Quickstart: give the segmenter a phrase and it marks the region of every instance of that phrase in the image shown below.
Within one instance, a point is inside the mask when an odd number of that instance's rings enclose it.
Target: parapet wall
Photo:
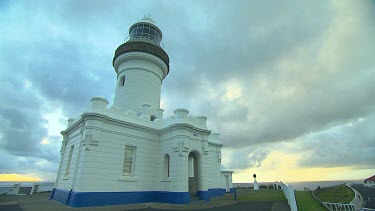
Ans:
[[[196,128],[207,130],[207,117],[203,116],[193,116],[189,115],[189,110],[183,108],[179,108],[174,110],[174,115],[164,118],[163,117],[164,110],[159,108],[154,108],[147,104],[140,106],[137,111],[128,110],[124,112],[119,108],[115,106],[108,107],[108,100],[104,98],[100,97],[93,97],[91,100],[91,105],[89,109],[85,113],[95,113],[105,115],[112,118],[129,122],[148,127],[155,129],[162,129],[175,124],[187,124],[191,125]],[[220,139],[220,134],[216,133],[212,133],[209,137],[209,141],[216,143],[221,144]],[[75,118],[77,119],[69,118],[68,121],[68,128],[74,125],[81,117]]]

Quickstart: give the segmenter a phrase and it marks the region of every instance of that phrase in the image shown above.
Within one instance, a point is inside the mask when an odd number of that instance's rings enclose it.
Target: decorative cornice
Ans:
[[[158,130],[154,128],[145,126],[138,124],[114,118],[108,116],[104,114],[93,112],[86,112],[88,113],[84,113],[80,116],[84,119],[92,118],[95,119],[95,118],[104,120],[112,122],[122,126],[126,125],[132,127],[141,129],[152,132],[157,132]]]
[[[179,128],[184,129],[189,128],[190,130],[197,131],[204,133],[208,135],[211,134],[211,131],[206,129],[203,129],[199,128],[187,123],[176,123],[172,124],[166,127],[161,129],[161,132],[167,132],[169,130],[176,129],[174,128]]]
[[[79,120],[75,122],[69,127],[65,130],[60,132],[61,135],[66,136],[73,130],[75,130],[79,128],[80,126],[81,128],[81,123],[84,121],[83,118],[80,118]]]
[[[114,118],[101,113],[93,112],[86,112],[81,115],[81,118],[72,125],[65,130],[61,132],[62,136],[70,133],[71,131],[76,129],[81,126],[81,124],[89,119],[99,119],[117,124],[118,125],[122,126],[126,125],[131,127],[140,129],[148,132],[161,133],[167,133],[172,130],[177,129],[187,129],[193,131],[197,131],[203,133],[207,135],[211,134],[211,131],[206,129],[202,129],[190,124],[186,123],[175,123],[163,128],[155,128],[144,125],[139,124],[130,122],[127,121]]]

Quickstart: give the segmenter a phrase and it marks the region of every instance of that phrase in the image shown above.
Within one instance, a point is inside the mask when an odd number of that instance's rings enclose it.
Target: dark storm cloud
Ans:
[[[40,146],[40,143],[43,138],[47,136],[47,131],[43,126],[46,122],[39,112],[40,108],[40,104],[32,92],[23,90],[24,91],[17,94],[10,94],[17,90],[22,90],[23,84],[9,80],[6,81],[0,80],[2,87],[0,94],[2,101],[0,105],[0,148],[13,155],[38,158],[46,159],[57,162],[58,156],[56,153],[45,149],[45,146]]]
[[[15,80],[4,75],[0,80],[2,86],[0,93],[2,103],[0,105],[0,144],[1,148],[8,150],[12,154],[17,155],[26,154],[30,156],[37,156],[41,151],[37,148],[37,144],[46,133],[45,129],[42,128],[43,120],[39,115],[40,104],[37,99],[30,96],[31,93],[26,91],[15,94],[14,92],[23,88],[23,84],[19,81]]]

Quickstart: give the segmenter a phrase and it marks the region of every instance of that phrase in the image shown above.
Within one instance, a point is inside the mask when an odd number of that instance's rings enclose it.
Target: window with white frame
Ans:
[[[166,178],[170,177],[170,156],[167,154],[165,154],[164,159],[164,178]]]
[[[135,159],[136,147],[134,146],[126,145],[125,148],[124,160],[123,165],[123,175],[134,175]]]
[[[73,144],[70,148],[69,155],[67,162],[66,168],[65,171],[65,175],[66,177],[69,173],[70,166],[73,152],[74,148],[74,146]]]

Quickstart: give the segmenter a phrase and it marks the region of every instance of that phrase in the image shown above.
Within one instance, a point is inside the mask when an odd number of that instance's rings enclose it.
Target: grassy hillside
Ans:
[[[305,211],[326,211],[326,210],[318,201],[314,199],[310,191],[306,192],[307,191],[295,191],[295,193],[297,204],[298,210]]]
[[[339,185],[341,186],[337,186],[328,188],[322,188],[319,190],[315,190],[314,193],[317,198],[323,202],[333,202],[350,203],[353,199],[355,196],[354,192],[351,189],[344,185]]]

